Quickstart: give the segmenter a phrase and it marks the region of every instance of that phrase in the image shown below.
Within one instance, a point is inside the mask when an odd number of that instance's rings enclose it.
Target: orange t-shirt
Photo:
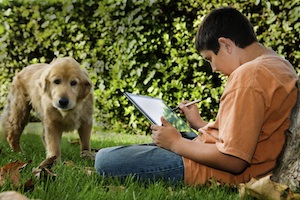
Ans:
[[[226,172],[208,167],[191,160],[183,157],[185,170],[184,175],[185,182],[192,185],[205,183],[210,178],[222,183],[236,184],[249,181],[253,177],[258,178],[272,172],[285,141],[285,132],[288,128],[290,124],[289,118],[291,110],[296,103],[297,95],[296,83],[298,78],[294,70],[288,61],[276,55],[265,55],[259,57],[252,61],[244,64],[234,71],[230,76],[226,85],[225,90],[221,98],[219,110],[215,121],[208,124],[199,130],[199,136],[193,140],[196,142],[214,143],[220,152],[240,158],[248,162],[249,166],[242,174],[236,175]]]

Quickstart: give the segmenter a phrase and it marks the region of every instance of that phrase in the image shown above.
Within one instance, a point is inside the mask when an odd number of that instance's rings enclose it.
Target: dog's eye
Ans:
[[[61,80],[60,79],[56,79],[53,81],[55,85],[56,83],[57,85],[61,83]]]
[[[77,85],[77,81],[74,80],[70,82],[70,85],[73,86]]]

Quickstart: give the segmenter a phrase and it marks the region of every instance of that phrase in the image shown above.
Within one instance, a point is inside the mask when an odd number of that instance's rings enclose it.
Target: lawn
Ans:
[[[21,176],[19,188],[17,190],[31,199],[54,200],[72,200],[115,199],[139,199],[143,200],[150,199],[203,199],[207,200],[212,199],[239,199],[238,192],[235,188],[221,187],[216,185],[196,187],[186,186],[184,184],[175,186],[161,182],[144,184],[134,181],[129,177],[125,182],[121,183],[115,179],[101,177],[94,173],[93,162],[81,159],[79,155],[79,145],[76,141],[78,135],[74,133],[64,134],[62,142],[62,164],[54,165],[51,169],[56,176],[54,177],[39,179],[32,173],[32,169],[37,167],[45,157],[45,150],[40,135],[42,128],[40,124],[29,124],[26,129],[21,138],[21,142],[23,150],[23,153],[15,153],[10,150],[8,144],[1,142],[0,147],[0,167],[15,161],[30,162],[27,166],[20,170]],[[118,145],[122,145],[151,142],[150,136],[131,135],[102,132],[94,130],[91,139],[91,146],[95,149]],[[11,190],[15,190],[12,184],[7,180],[0,189],[0,192]],[[28,190],[24,189],[25,182],[31,178],[33,186]]]

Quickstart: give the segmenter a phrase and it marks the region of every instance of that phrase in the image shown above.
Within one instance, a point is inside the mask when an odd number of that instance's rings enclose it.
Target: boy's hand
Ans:
[[[199,113],[199,109],[197,105],[195,104],[188,106],[186,106],[184,105],[188,103],[188,101],[184,101],[180,103],[178,107],[180,108],[180,112],[184,114],[185,114],[186,118],[190,125],[190,126],[196,130],[197,130],[202,127],[206,125],[207,124],[201,117]]]
[[[172,150],[173,146],[175,145],[177,141],[179,141],[182,137],[179,131],[174,127],[163,117],[161,117],[162,126],[157,125],[153,125],[150,127],[152,131],[152,135],[151,135],[153,143],[156,144],[156,145],[169,150]]]

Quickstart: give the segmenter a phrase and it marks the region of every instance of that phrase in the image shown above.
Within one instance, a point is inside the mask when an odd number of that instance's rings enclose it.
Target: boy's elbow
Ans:
[[[238,175],[242,173],[246,170],[249,165],[246,161],[242,160],[238,160],[240,161],[235,162],[232,166],[228,171],[231,173],[235,175]]]
[[[247,168],[242,168],[238,169],[234,169],[229,172],[232,173],[234,175],[239,175],[243,173],[246,169]]]

